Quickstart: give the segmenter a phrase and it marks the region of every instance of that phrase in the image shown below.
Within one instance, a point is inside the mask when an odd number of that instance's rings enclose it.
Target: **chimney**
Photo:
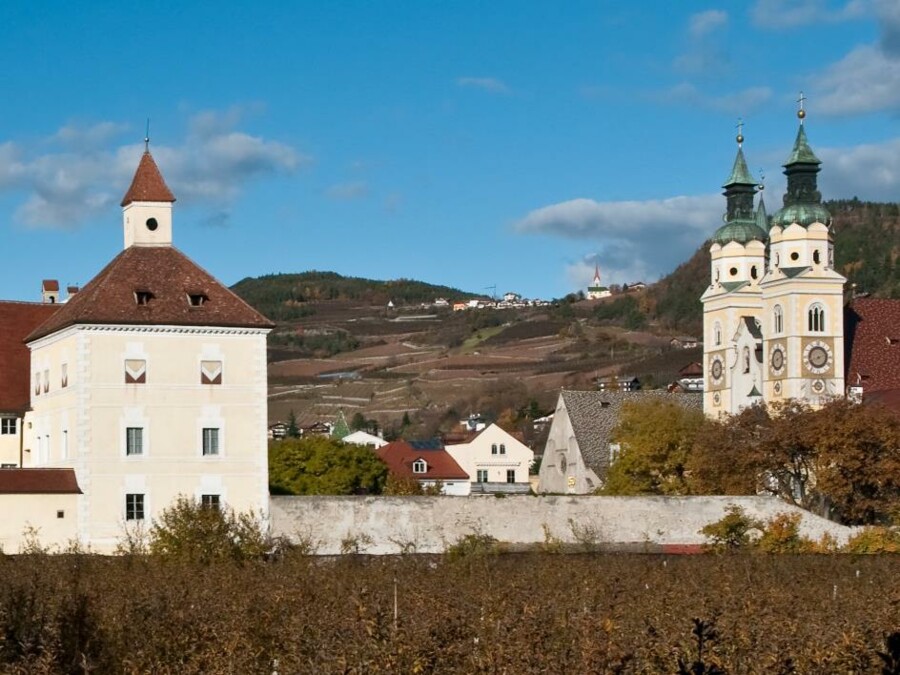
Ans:
[[[75,295],[79,292],[80,288],[76,285],[67,285],[67,300],[71,299]]]
[[[42,302],[45,304],[55,304],[59,302],[60,298],[60,289],[58,280],[52,279],[46,279],[42,281]]]

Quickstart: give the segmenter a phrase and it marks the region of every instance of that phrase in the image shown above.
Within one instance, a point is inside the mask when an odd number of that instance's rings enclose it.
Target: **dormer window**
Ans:
[[[155,297],[153,293],[148,290],[136,290],[134,293],[136,304],[143,306],[149,305],[151,300]]]
[[[427,472],[427,465],[425,461],[421,459],[418,459],[413,462],[412,468],[414,474],[423,474]]]
[[[207,303],[209,299],[206,294],[197,292],[198,293],[188,293],[187,295],[189,303],[191,307],[200,307]]]

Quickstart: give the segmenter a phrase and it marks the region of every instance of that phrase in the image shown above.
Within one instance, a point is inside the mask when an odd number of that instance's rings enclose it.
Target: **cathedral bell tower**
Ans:
[[[816,180],[821,163],[809,145],[804,126],[806,112],[803,107],[804,98],[801,94],[798,112],[799,126],[792,151],[783,169],[788,182],[782,208],[772,216],[768,269],[761,283],[764,310],[766,378],[764,395],[767,401],[794,398],[816,405],[823,403],[828,397],[844,395],[843,290],[846,279],[834,270],[834,245],[831,215],[821,202]]]
[[[758,223],[759,214],[765,222],[764,205],[760,204],[760,210],[754,211],[754,199],[758,184],[750,175],[743,152],[742,122],[738,124],[738,148],[731,173],[723,186],[726,199],[725,223],[716,231],[711,240],[711,283],[702,297],[704,316],[704,411],[711,416],[736,412],[760,399],[762,388],[762,339],[759,324],[762,313],[762,302],[759,284],[765,269],[767,233]]]
[[[172,208],[175,198],[165,182],[149,150],[149,138],[145,138],[145,150],[141,158],[131,184],[121,203],[123,210],[124,244],[126,249],[132,246],[172,246]]]

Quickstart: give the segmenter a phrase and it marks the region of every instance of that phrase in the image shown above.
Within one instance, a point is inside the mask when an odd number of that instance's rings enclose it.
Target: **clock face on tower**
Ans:
[[[804,351],[804,360],[806,368],[811,372],[818,374],[826,372],[832,364],[833,358],[832,350],[828,344],[820,341],[815,341],[807,345]]]
[[[780,345],[776,345],[772,347],[770,354],[770,370],[773,375],[780,375],[784,372],[785,366],[785,354],[784,347]]]
[[[721,357],[715,356],[712,360],[710,367],[710,375],[713,383],[717,384],[721,383],[723,376],[723,372],[724,366]]]

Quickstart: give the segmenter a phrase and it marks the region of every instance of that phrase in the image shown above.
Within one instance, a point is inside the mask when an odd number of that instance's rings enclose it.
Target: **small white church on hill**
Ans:
[[[182,494],[211,506],[224,505],[266,516],[268,509],[266,336],[274,325],[172,245],[174,198],[147,148],[122,203],[124,248],[98,275],[63,304],[0,303],[0,310],[13,324],[19,346],[9,339],[0,340],[0,358],[11,358],[16,368],[0,372],[0,416],[7,431],[0,446],[3,464],[25,468],[8,470],[0,484],[0,501],[16,516],[0,528],[0,544],[13,551],[25,520],[36,529],[43,544],[63,544],[71,539],[100,552],[112,550],[127,529],[145,524]],[[42,495],[46,498],[24,509],[24,495]]]

